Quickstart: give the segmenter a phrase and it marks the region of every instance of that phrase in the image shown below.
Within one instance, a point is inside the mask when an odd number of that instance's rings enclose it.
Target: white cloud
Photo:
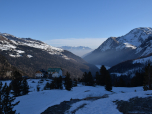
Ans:
[[[85,46],[89,47],[93,49],[95,49],[101,45],[107,38],[78,38],[80,39],[76,38],[68,38],[66,39],[52,39],[47,41],[43,41],[46,43],[52,46],[58,47],[63,46]]]

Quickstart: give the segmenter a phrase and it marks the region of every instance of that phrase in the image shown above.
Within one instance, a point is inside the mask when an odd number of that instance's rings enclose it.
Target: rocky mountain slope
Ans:
[[[88,47],[82,46],[72,47],[74,46],[61,46],[63,47],[59,47],[65,50],[67,50],[75,54],[76,55],[80,56],[81,57],[82,57],[86,54],[94,50]]]
[[[152,53],[152,28],[140,27],[142,28],[136,28],[130,31],[130,32],[123,36],[119,37],[112,37],[108,38],[105,42],[101,44],[98,48],[88,55],[84,57],[84,61],[85,60],[90,63],[95,64],[97,64],[109,66],[113,66],[124,61],[129,60],[135,59],[143,56],[147,56],[148,54]]]
[[[18,71],[23,75],[27,75],[10,64],[6,58],[0,54],[0,80],[3,79],[10,79],[12,76],[14,71]]]
[[[56,48],[46,44],[40,41],[31,39],[32,38],[19,38],[9,34],[4,33],[2,34],[1,32],[0,37],[0,54],[4,55],[11,64],[12,65],[16,66],[19,69],[23,71],[29,76],[34,76],[36,70],[43,69],[47,69],[51,67],[59,67],[63,69],[64,76],[67,71],[70,72],[72,78],[73,77],[81,77],[84,71],[91,71],[95,73],[98,69],[93,65],[89,64],[82,59],[80,57],[76,56],[70,52],[62,49],[60,48]]]

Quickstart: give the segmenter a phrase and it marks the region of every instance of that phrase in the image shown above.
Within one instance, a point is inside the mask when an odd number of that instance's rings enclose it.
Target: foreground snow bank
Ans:
[[[138,96],[139,97],[147,97],[146,93],[147,94],[151,94],[152,92],[152,91],[143,91],[143,88],[141,87],[131,87],[133,88],[125,87],[113,87],[113,92],[109,92],[104,90],[106,89],[102,86],[97,86],[95,87],[78,85],[78,87],[75,87],[71,90],[73,91],[61,90],[43,90],[44,86],[48,82],[44,80],[43,83],[37,83],[41,80],[39,79],[32,79],[28,80],[28,83],[30,87],[30,91],[33,91],[27,95],[21,96],[16,98],[15,103],[16,101],[20,101],[20,103],[13,109],[17,110],[17,113],[24,114],[39,114],[46,110],[49,107],[54,105],[59,104],[64,101],[68,101],[72,98],[73,99],[82,99],[88,97],[92,97],[103,96],[104,94],[108,94],[109,96],[108,98],[104,98],[96,100],[81,101],[74,104],[72,106],[68,111],[69,112],[71,112],[76,109],[80,106],[84,104],[86,105],[76,111],[76,114],[117,114],[121,113],[115,108],[117,107],[115,103],[111,102],[117,100],[129,100],[130,98]],[[38,85],[39,85],[41,89],[40,93],[36,91],[37,84]],[[10,81],[4,81],[3,83],[7,82],[9,85]],[[34,80],[34,84],[33,82]],[[135,91],[136,89],[136,93]]]

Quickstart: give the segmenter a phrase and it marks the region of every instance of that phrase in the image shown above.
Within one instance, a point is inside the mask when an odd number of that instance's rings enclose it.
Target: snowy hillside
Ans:
[[[147,56],[148,54],[152,53],[152,28],[148,27],[142,27],[140,28],[136,28],[130,31],[130,32],[123,36],[119,37],[111,37],[109,38],[103,43],[95,50],[92,53],[85,57],[84,58],[87,62],[95,64],[99,64],[103,65],[112,66],[124,61],[132,59],[135,59],[143,56]]]
[[[40,41],[29,38],[19,38],[9,34],[4,33],[0,33],[0,54],[6,57],[10,64],[14,66],[18,69],[24,72],[29,76],[31,77],[35,76],[35,72],[38,70],[43,69],[47,70],[49,68],[62,68],[63,72],[63,75],[65,75],[67,71],[70,72],[72,78],[73,77],[82,77],[83,73],[84,72],[93,71],[91,72],[95,74],[95,72],[99,70],[93,65],[89,64],[81,58],[66,50],[64,50],[60,48],[53,47],[47,44]]]
[[[17,49],[18,45],[22,45],[31,47],[40,49],[46,51],[50,54],[55,55],[59,55],[68,60],[70,59],[65,55],[61,53],[65,51],[64,50],[60,48],[53,47],[47,44],[37,40],[34,40],[30,38],[19,38],[9,34],[4,33],[0,33],[0,35],[4,37],[6,39],[0,40],[0,49],[3,50],[12,50],[12,51],[17,53],[15,54],[10,54],[11,57],[21,57],[23,52],[24,54],[25,52],[21,50],[19,50]]]
[[[127,34],[123,36],[119,37],[111,37],[106,41],[102,44],[101,45],[98,49],[100,49],[102,52],[107,50],[110,49],[123,50],[121,49],[127,48],[136,49],[140,47],[141,44],[150,36],[152,36],[152,28],[140,27],[142,28],[136,28],[132,30]],[[115,47],[114,42],[118,44]],[[138,51],[140,50],[138,49],[137,53],[138,53],[142,50]]]
[[[70,99],[82,99],[94,97],[94,98],[99,97],[97,100],[82,100],[78,102],[72,104],[70,109],[68,110],[66,110],[66,114],[70,114],[73,112],[72,111],[76,110],[75,114],[100,114],[98,113],[105,114],[122,114],[116,107],[118,106],[112,101],[120,100],[124,100],[126,101],[133,97],[147,97],[152,96],[152,92],[151,90],[147,91],[143,91],[143,88],[141,87],[134,87],[130,88],[124,87],[113,87],[113,92],[109,92],[105,90],[103,86],[98,86],[94,87],[88,86],[83,86],[80,84],[79,83],[78,87],[73,87],[72,91],[62,90],[43,90],[43,88],[47,81],[45,79],[43,83],[39,83],[38,84],[39,79],[30,79],[29,78],[28,83],[30,86],[30,90],[31,92],[27,95],[17,97],[15,101],[20,101],[20,103],[16,106],[15,107],[17,113],[24,114],[39,114],[46,110],[48,107],[59,104],[64,101],[70,101]],[[36,91],[36,86],[39,84],[40,88],[41,86],[41,91],[39,92]],[[11,82],[9,81],[3,81],[4,84],[5,82],[9,84]],[[104,98],[100,98],[100,97],[104,95],[108,96]],[[77,108],[83,105],[81,104],[85,104],[85,106],[81,108]],[[36,83],[31,83],[34,81]],[[135,91],[136,89],[136,93]]]

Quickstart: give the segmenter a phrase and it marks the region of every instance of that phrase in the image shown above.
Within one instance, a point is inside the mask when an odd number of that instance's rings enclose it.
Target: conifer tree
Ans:
[[[62,77],[60,76],[61,77],[57,77],[53,78],[53,79],[50,85],[50,89],[63,89],[62,82]]]
[[[74,77],[73,83],[73,87],[76,87],[77,85],[77,81]]]
[[[58,89],[63,89],[62,81],[62,77],[61,76],[57,79]]]
[[[83,80],[84,85],[89,86],[94,86],[94,80],[92,75],[91,72],[87,72],[89,73],[84,72],[82,82]]]
[[[123,78],[121,77],[123,76],[120,76],[119,81],[119,87],[125,87],[125,82]]]
[[[51,83],[47,82],[44,88],[44,90],[46,90],[50,89],[50,84]]]
[[[148,89],[151,90],[152,88],[151,83],[152,85],[152,65],[151,67],[150,63],[145,67],[145,71],[144,82],[144,88],[143,86],[144,90]],[[148,86],[147,87],[147,85],[148,85]]]
[[[112,85],[111,78],[109,73],[107,73],[105,80],[105,88],[107,91],[111,91],[112,89]]]
[[[11,88],[9,85],[9,88],[5,82],[5,84],[1,90],[1,94],[2,92],[1,97],[1,104],[0,105],[1,109],[0,112],[1,110],[0,114],[15,114],[16,112],[16,110],[13,111],[14,106],[18,104],[19,102],[19,101],[13,104],[11,103],[14,102],[15,98],[15,97],[10,96],[10,92]]]
[[[28,94],[29,90],[29,88],[28,84],[27,79],[24,79],[22,83],[22,95],[24,95]]]
[[[70,91],[72,88],[72,81],[70,77],[70,73],[67,72],[66,75],[65,81],[64,85],[66,90]]]
[[[3,85],[1,81],[0,83],[0,114],[2,113],[2,85]]]
[[[40,88],[38,84],[37,86],[37,92],[41,91],[40,90]]]
[[[86,85],[87,81],[87,76],[89,75],[85,72],[83,73],[82,84],[85,85]]]
[[[99,85],[100,85],[100,84],[101,78],[100,80],[101,77],[99,73],[100,72],[96,72],[96,84]]]
[[[15,97],[18,96],[22,95],[22,93],[21,93],[23,88],[21,87],[23,87],[22,84],[22,75],[17,71],[16,70],[13,74],[13,78],[11,82],[11,86],[12,86],[13,93]]]
[[[53,80],[50,84],[50,89],[55,89],[55,85],[56,86],[54,81]]]
[[[107,71],[104,65],[102,65],[101,69],[100,67],[100,72],[101,78],[98,79],[100,79],[99,83],[100,81],[100,85],[105,85],[106,78],[107,72]]]
[[[93,77],[91,73],[92,72],[88,72],[88,78],[87,76],[88,80],[86,81],[88,81],[87,85],[90,86],[94,86],[94,82]]]

